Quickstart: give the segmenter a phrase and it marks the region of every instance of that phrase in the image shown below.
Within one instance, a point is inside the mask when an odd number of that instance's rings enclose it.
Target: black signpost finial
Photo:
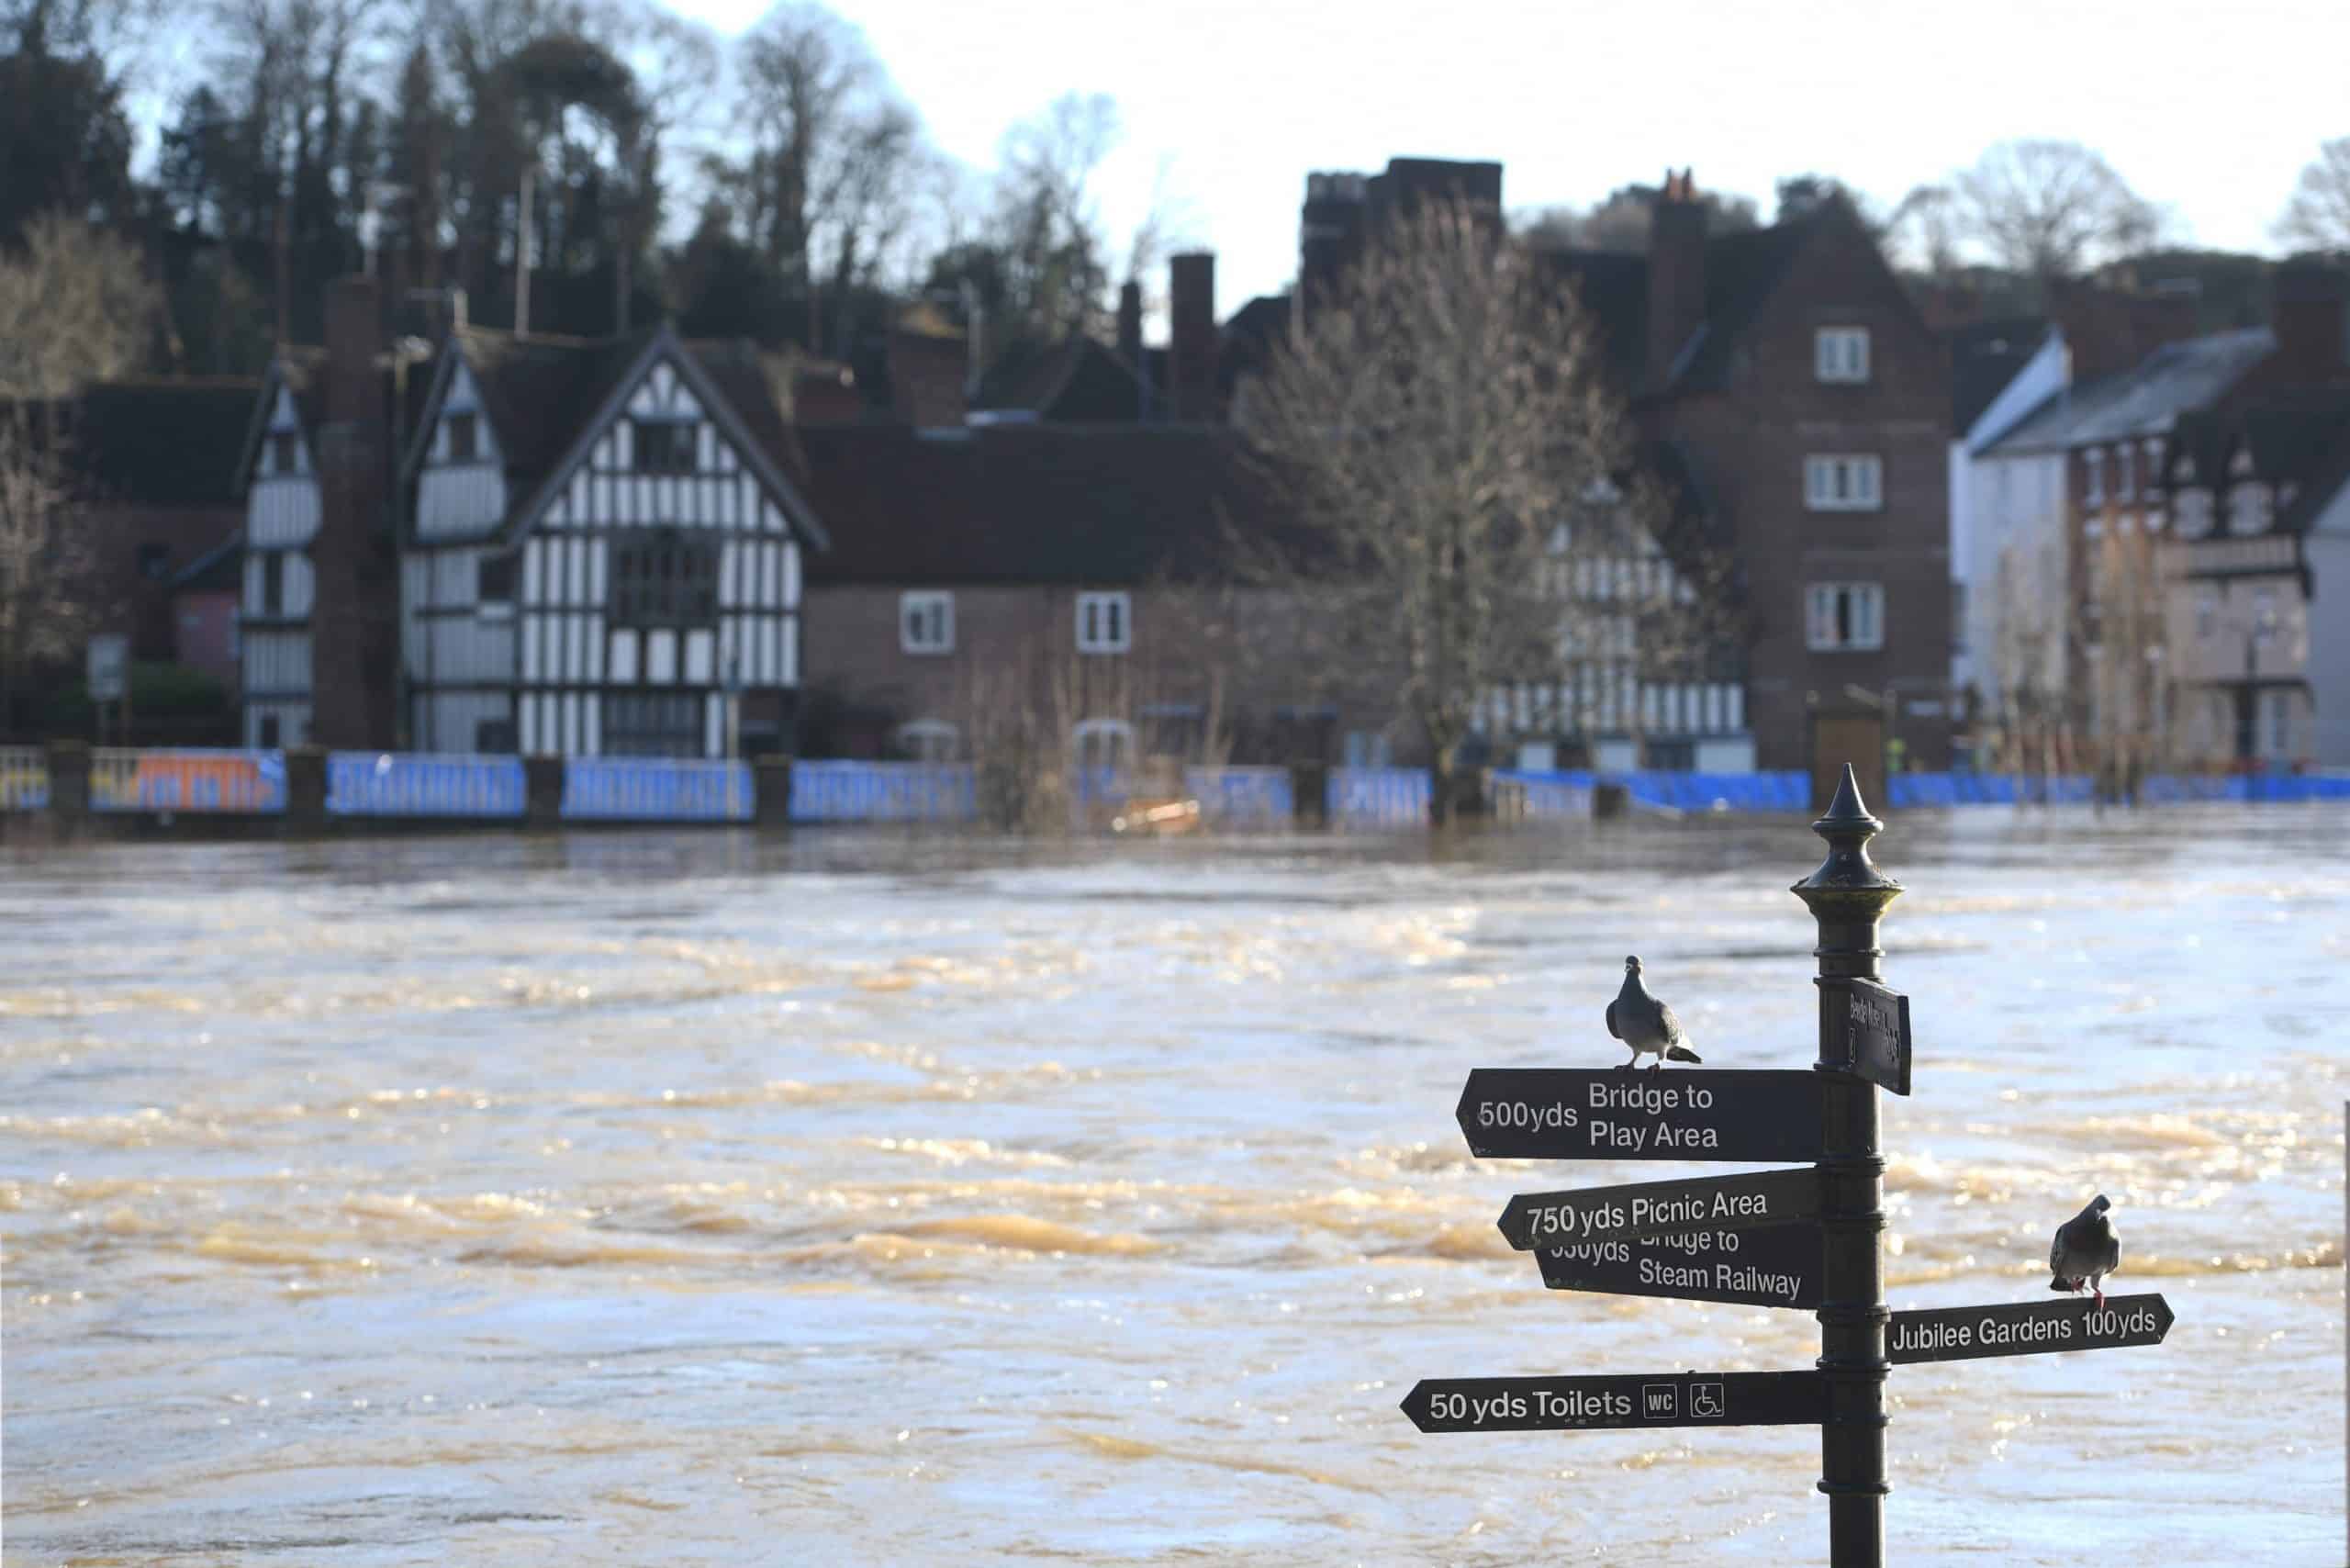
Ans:
[[[1864,807],[1849,763],[1826,814],[1812,826],[1830,846],[1827,857],[1810,876],[1792,887],[1817,918],[1820,1037],[1818,1069],[1824,1078],[1820,1186],[1822,1352],[1817,1365],[1828,1387],[1820,1491],[1829,1496],[1832,1568],[1881,1568],[1885,1556],[1886,1330],[1888,1319],[1881,1242],[1884,1226],[1877,1073],[1859,1070],[1852,1047],[1856,992],[1880,991],[1878,920],[1902,888],[1871,863],[1865,846],[1885,825]],[[1899,1055],[1899,1090],[1907,1092],[1908,1066],[1905,1027]]]

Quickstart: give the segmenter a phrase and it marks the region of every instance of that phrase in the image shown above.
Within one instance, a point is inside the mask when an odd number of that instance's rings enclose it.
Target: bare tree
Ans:
[[[1981,246],[1998,264],[2042,279],[2076,276],[2098,265],[2147,250],[2160,239],[2166,225],[2163,212],[2131,188],[2097,152],[2072,141],[2021,140],[1998,143],[1986,151],[1975,165],[1953,176],[1950,186],[1955,231]]]
[[[997,184],[993,240],[1005,263],[1014,327],[1048,341],[1074,332],[1100,332],[1104,327],[1111,267],[1106,239],[1092,189],[1095,174],[1122,135],[1117,107],[1107,95],[1071,94],[1056,100],[1039,114],[1013,127],[1004,136]]]
[[[2350,252],[2350,137],[2340,137],[2322,143],[2317,158],[2306,166],[2277,225],[2277,237],[2288,244],[2305,250],[2331,252]]]
[[[1392,690],[1427,745],[1434,812],[1440,822],[1452,812],[1458,753],[1496,689],[1521,679],[1558,681],[1594,628],[1575,625],[1582,599],[1557,588],[1561,525],[1572,527],[1598,506],[1617,516],[1633,500],[1616,487],[1628,463],[1621,407],[1605,384],[1596,337],[1581,309],[1525,247],[1500,237],[1487,217],[1466,204],[1429,202],[1377,235],[1326,313],[1274,353],[1253,402],[1248,433],[1271,482],[1308,532],[1308,543],[1258,568],[1281,577],[1335,640],[1328,657],[1342,667],[1391,673]]]
[[[16,698],[31,672],[40,666],[72,656],[98,621],[90,591],[95,563],[95,546],[86,529],[75,526],[73,491],[60,457],[61,435],[50,420],[48,402],[12,401],[0,409],[0,729],[12,722]]]
[[[118,377],[142,365],[151,347],[162,297],[139,252],[130,242],[65,215],[51,213],[31,221],[21,253],[0,256],[0,398],[39,399],[69,398],[91,382]]]

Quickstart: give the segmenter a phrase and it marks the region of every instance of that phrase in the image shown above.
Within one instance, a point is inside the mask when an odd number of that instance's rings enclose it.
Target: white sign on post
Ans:
[[[121,634],[93,635],[88,642],[86,673],[89,696],[94,702],[122,701],[127,693],[128,638]]]

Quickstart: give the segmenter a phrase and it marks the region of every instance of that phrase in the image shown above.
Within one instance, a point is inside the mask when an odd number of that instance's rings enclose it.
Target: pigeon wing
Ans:
[[[1656,1019],[1662,1041],[1669,1046],[1685,1043],[1686,1037],[1673,1011],[1669,1004],[1659,1002],[1656,1005]]]
[[[1617,1004],[1612,1000],[1607,1005],[1606,1011],[1606,1020],[1607,1030],[1611,1036],[1620,1040],[1624,1037],[1617,1025]]]

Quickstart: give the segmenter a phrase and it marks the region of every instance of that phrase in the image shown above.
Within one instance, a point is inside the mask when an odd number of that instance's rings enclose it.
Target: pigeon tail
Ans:
[[[1676,1046],[1669,1048],[1665,1054],[1667,1058],[1675,1061],[1693,1063],[1702,1063],[1702,1058],[1697,1054],[1683,1047]]]
[[[2053,1292],[2069,1292],[2077,1293],[2082,1287],[2082,1282],[2077,1280],[2069,1281],[2060,1276],[2052,1279],[2049,1288]]]

